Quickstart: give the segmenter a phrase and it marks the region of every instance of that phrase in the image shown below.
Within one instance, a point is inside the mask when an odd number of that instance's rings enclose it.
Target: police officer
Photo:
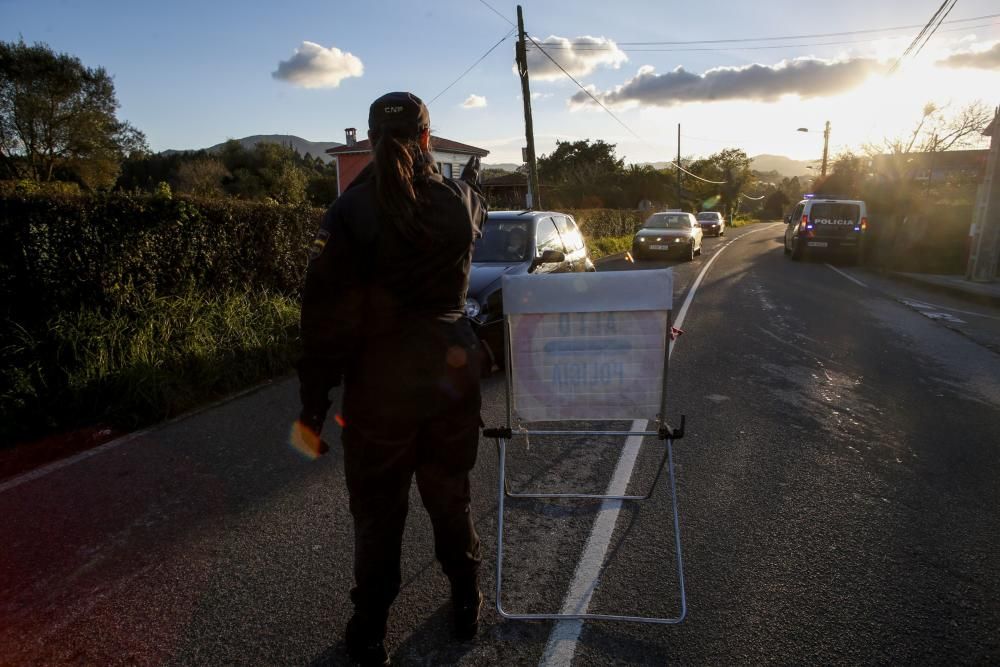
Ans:
[[[401,545],[411,480],[415,476],[420,495],[433,523],[435,553],[450,581],[456,637],[465,640],[475,637],[483,598],[479,588],[480,544],[471,516],[469,475],[477,456],[480,402],[479,382],[481,349],[464,313],[473,246],[486,215],[484,201],[475,186],[436,174],[429,142],[429,112],[421,100],[410,93],[395,92],[380,97],[370,106],[368,135],[373,147],[373,162],[327,211],[311,250],[304,291],[301,322],[304,354],[299,366],[302,411],[297,425],[300,437],[322,447],[319,437],[330,403],[328,392],[343,381],[343,406],[337,422],[342,426],[345,471],[355,535],[353,614],[345,633],[349,657],[362,664],[390,664],[383,644],[388,611],[399,590]],[[475,180],[478,160],[470,160],[462,179]]]

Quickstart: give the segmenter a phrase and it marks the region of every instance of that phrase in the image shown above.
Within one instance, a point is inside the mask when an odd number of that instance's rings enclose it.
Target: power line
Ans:
[[[636,138],[645,144],[649,145],[644,139],[635,132],[597,98],[574,77],[529,35],[525,35],[537,48],[546,57],[569,78],[587,95],[625,129]],[[708,183],[724,185],[727,181],[715,181],[704,178],[685,169],[679,164],[669,161],[667,161],[681,171],[695,178]]]
[[[930,32],[925,40],[918,48],[914,54],[914,58],[916,58],[922,50],[924,46],[928,43],[948,15],[953,9],[957,3],[958,0],[954,0],[940,21],[934,27]]]
[[[767,50],[858,44],[865,44],[870,43],[871,39],[859,39],[857,40],[842,40],[773,45],[760,45],[740,47],[727,47],[723,48],[715,47],[669,48],[618,48],[618,50],[627,53],[662,52],[722,52]],[[572,50],[578,52],[591,52],[610,51],[611,47],[603,47],[582,45],[577,47],[562,45],[551,44],[544,47],[548,49]],[[1000,21],[984,24],[945,29],[939,32],[956,32],[990,27],[1000,25]]]
[[[895,61],[888,71],[888,75],[894,73],[898,68],[904,58],[909,55],[942,13],[949,2],[957,2],[957,0],[944,0],[941,5],[900,56]]]
[[[815,33],[794,35],[700,40],[668,41],[615,42],[619,46],[682,45],[736,43],[767,41],[777,41],[789,39],[802,39],[835,37],[913,29],[914,28],[927,27],[920,24],[912,24],[899,26],[825,33]],[[942,22],[948,24],[975,22],[986,19],[1000,18],[1000,13],[990,14],[947,21]],[[548,48],[561,48],[597,46],[591,42],[571,42],[567,45],[547,45]]]
[[[431,104],[435,101],[456,84],[489,55],[494,50],[501,44],[513,35],[516,30],[516,27],[512,29],[501,39],[489,49],[457,78],[429,101],[428,104]]]
[[[516,24],[484,0],[479,0],[480,2],[498,16],[516,28]]]

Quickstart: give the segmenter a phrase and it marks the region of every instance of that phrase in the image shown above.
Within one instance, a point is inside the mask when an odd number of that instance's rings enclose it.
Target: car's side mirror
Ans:
[[[784,218],[785,225],[786,224],[790,224],[791,222],[791,217],[790,215],[786,215]]]
[[[540,257],[537,257],[536,264],[559,263],[566,260],[564,252],[557,250],[550,250],[544,250]]]

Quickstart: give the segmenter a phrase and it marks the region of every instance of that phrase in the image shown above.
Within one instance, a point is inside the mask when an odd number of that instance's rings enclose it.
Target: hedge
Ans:
[[[201,200],[194,198],[113,193],[86,196],[13,194],[0,199],[0,295],[6,319],[27,325],[44,321],[58,313],[83,307],[102,309],[137,306],[150,298],[181,294],[193,288],[209,293],[233,290],[248,285],[288,295],[298,292],[306,263],[306,248],[318,225],[321,211],[304,205],[292,206],[227,199]]]
[[[571,214],[580,227],[583,234],[588,241],[600,238],[611,237],[618,237],[635,233],[649,216],[651,212],[643,212],[635,210],[622,209],[595,208],[597,209],[560,209],[566,213]]]
[[[216,200],[118,193],[85,195],[15,188],[0,191],[0,420],[0,446],[62,429],[102,422],[126,429],[161,419],[224,393],[287,370],[298,351],[298,297],[307,259],[306,250],[319,224],[321,209],[228,199]]]

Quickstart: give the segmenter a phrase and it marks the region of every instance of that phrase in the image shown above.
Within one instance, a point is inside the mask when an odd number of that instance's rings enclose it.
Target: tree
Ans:
[[[624,169],[624,161],[615,155],[616,146],[602,141],[581,140],[573,142],[557,141],[555,151],[538,159],[539,180],[543,185],[557,186],[557,191],[546,193],[547,201],[555,201],[562,205],[582,205],[585,198],[588,207],[621,206],[625,204],[620,185],[620,177]]]
[[[588,139],[574,142],[557,141],[555,151],[551,154],[542,156],[537,160],[540,179],[550,184],[572,184],[576,185],[593,184],[600,180],[612,180],[622,173],[625,161],[616,157],[615,152],[616,145],[605,143],[602,139],[592,143]]]
[[[730,148],[690,163],[686,169],[710,181],[722,181],[721,184],[706,182],[687,175],[683,176],[684,188],[694,196],[697,208],[701,210],[713,209],[721,211],[729,220],[735,211],[741,193],[753,192],[755,180],[747,154],[742,149]]]
[[[871,157],[881,154],[906,155],[912,152],[935,152],[966,148],[979,144],[983,141],[981,132],[993,118],[993,111],[981,101],[975,101],[961,108],[955,113],[950,115],[946,113],[948,107],[929,102],[924,105],[920,119],[909,133],[900,136],[886,138],[879,142],[866,144],[864,150]]]
[[[781,190],[773,190],[766,198],[763,205],[762,214],[768,219],[774,219],[783,218],[786,210],[791,201],[786,193]]]
[[[25,178],[37,181],[50,181],[61,177],[77,181],[90,188],[107,187],[114,183],[122,160],[130,155],[148,151],[144,134],[115,116],[118,105],[111,76],[102,68],[87,68],[76,58],[67,54],[57,54],[44,44],[26,45],[23,40],[16,43],[0,42],[0,165],[8,178]]]
[[[718,186],[720,190],[720,202],[727,219],[731,219],[737,206],[740,194],[752,186],[754,180],[751,167],[751,160],[743,149],[729,148],[712,155],[709,159],[716,165],[724,183]]]
[[[203,197],[216,197],[224,194],[223,183],[230,175],[222,161],[216,158],[202,157],[183,162],[178,166],[174,181],[176,191]]]
[[[851,151],[845,151],[837,156],[832,164],[831,174],[826,178],[816,184],[814,188],[815,192],[825,194],[838,194],[858,196],[866,176],[865,160]]]

